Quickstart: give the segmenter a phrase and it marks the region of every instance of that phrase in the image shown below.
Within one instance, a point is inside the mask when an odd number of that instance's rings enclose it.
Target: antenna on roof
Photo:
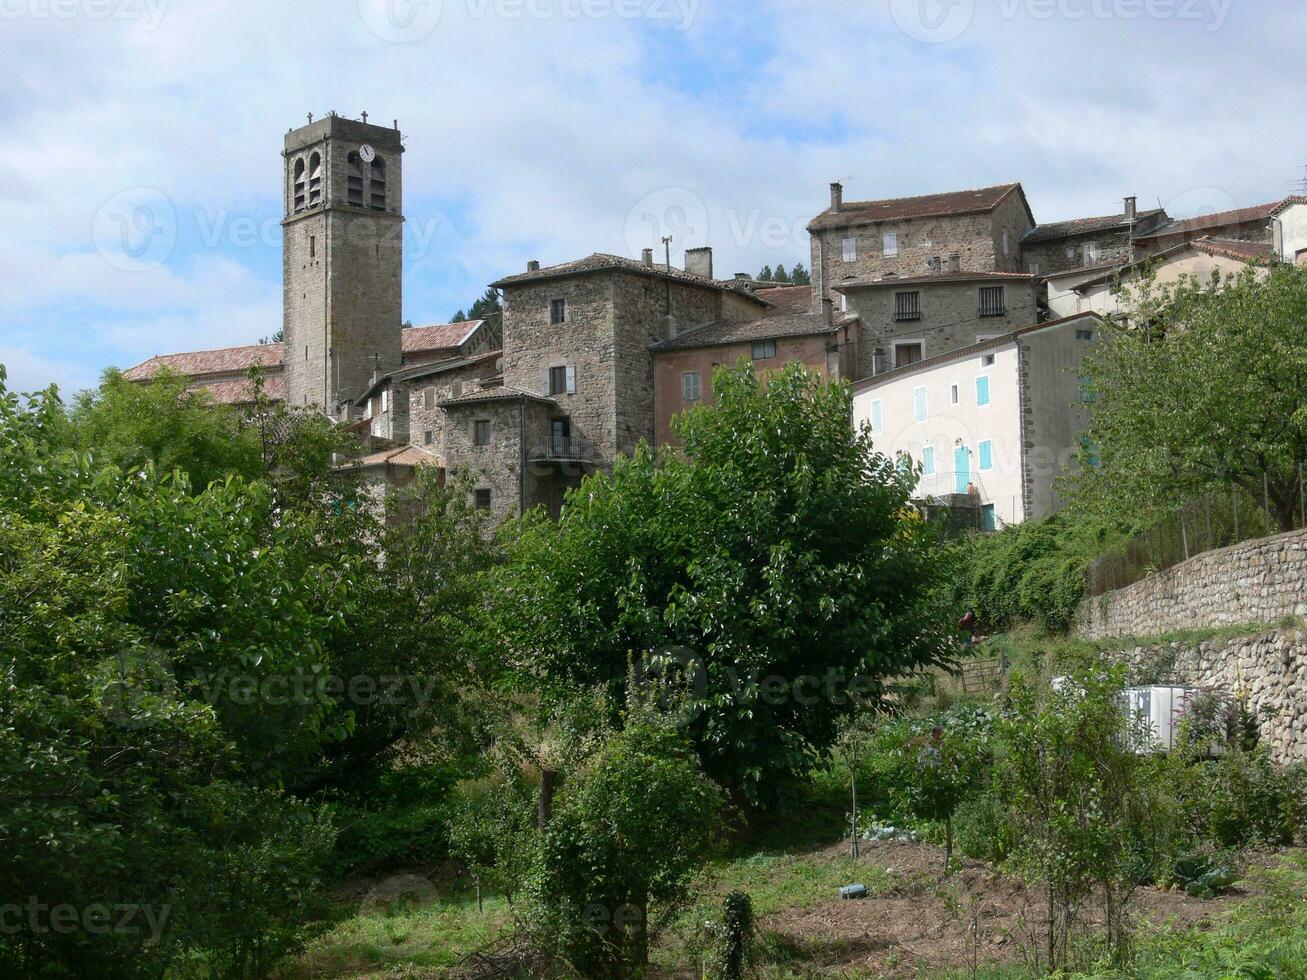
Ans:
[[[1307,165],[1304,168],[1304,177],[1290,182],[1293,189],[1300,193],[1307,193]]]

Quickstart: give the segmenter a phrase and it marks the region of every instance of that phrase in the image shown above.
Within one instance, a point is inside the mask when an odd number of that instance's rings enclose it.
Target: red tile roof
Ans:
[[[891,287],[896,286],[926,284],[942,282],[999,281],[1017,281],[1032,282],[1038,277],[1028,273],[986,272],[951,272],[929,273],[911,276],[887,276],[873,280],[850,280],[831,283],[831,288],[836,291],[857,288]]]
[[[1207,253],[1245,261],[1270,258],[1272,251],[1271,243],[1238,241],[1204,238],[1193,242],[1194,248]]]
[[[198,378],[206,375],[241,374],[256,365],[268,368],[281,368],[285,345],[279,344],[250,345],[155,356],[123,372],[125,379],[132,381],[147,381],[165,367],[179,374]]]
[[[1139,240],[1149,240],[1199,232],[1235,225],[1270,219],[1285,202],[1280,200],[1265,204],[1186,219],[1173,221],[1158,228],[1146,235],[1140,236]]]
[[[668,340],[650,346],[654,352],[692,348],[719,346],[763,340],[791,337],[828,335],[841,328],[842,324],[826,324],[821,313],[805,313],[775,315],[744,323],[728,322],[716,322],[688,330]]]
[[[402,353],[406,355],[422,354],[435,351],[454,350],[467,340],[485,321],[476,320],[460,322],[409,327],[404,329],[401,334]]]
[[[625,271],[656,278],[664,278],[692,285],[735,292],[755,300],[758,296],[751,290],[749,281],[733,280],[713,280],[663,264],[645,265],[643,261],[605,253],[594,253],[581,259],[501,278],[490,285],[496,288],[518,285],[535,281],[589,273],[612,271]]]
[[[235,380],[195,383],[191,387],[197,389],[204,390],[215,403],[233,405],[248,405],[254,403],[254,387],[251,379],[243,378]],[[284,378],[281,374],[272,374],[264,379],[263,388],[264,396],[273,401],[283,400],[285,395]]]
[[[1119,213],[1114,215],[1074,219],[1038,225],[1024,237],[1023,244],[1032,244],[1059,240],[1080,235],[1130,228],[1124,214]],[[1164,210],[1159,208],[1137,212],[1135,225],[1145,225],[1154,219],[1164,215]]]
[[[813,292],[811,285],[800,285],[765,287],[759,285],[754,289],[757,296],[773,304],[776,308],[777,313],[807,313],[812,307]]]
[[[887,221],[949,216],[992,211],[1013,193],[1022,194],[1020,182],[970,190],[950,192],[911,197],[859,202],[844,202],[837,213],[828,209],[809,222],[808,229],[813,230]]]

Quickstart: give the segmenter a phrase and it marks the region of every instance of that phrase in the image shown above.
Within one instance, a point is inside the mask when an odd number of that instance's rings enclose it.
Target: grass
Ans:
[[[490,943],[504,933],[512,920],[506,900],[496,897],[486,899],[482,913],[471,896],[461,894],[438,898],[428,905],[399,904],[374,910],[362,910],[316,941],[305,954],[279,974],[286,979],[354,977],[403,968],[449,968],[465,955]]]

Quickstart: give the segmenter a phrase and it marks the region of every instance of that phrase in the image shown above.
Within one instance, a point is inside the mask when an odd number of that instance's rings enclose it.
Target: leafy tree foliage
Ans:
[[[1247,270],[1235,277],[1160,286],[1148,281],[1125,295],[1130,314],[1126,330],[1106,336],[1086,362],[1086,390],[1094,400],[1088,447],[1081,460],[1090,463],[1072,486],[1079,503],[1102,512],[1145,516],[1213,491],[1228,495],[1231,484],[1260,501],[1269,492],[1270,508],[1283,530],[1295,526],[1300,508],[1299,467],[1307,458],[1307,300],[1307,269],[1278,265],[1268,270]]]
[[[987,773],[991,719],[983,709],[961,706],[935,717],[902,719],[882,727],[876,736],[876,748],[881,754],[880,773],[887,779],[891,795],[905,812],[918,820],[944,821],[946,831],[944,874],[948,873],[953,847],[953,818],[960,805],[978,789]]]
[[[804,266],[802,262],[797,262],[790,271],[790,280],[792,284],[799,285],[809,285],[811,282],[810,274]]]
[[[773,281],[779,284],[786,284],[790,283],[790,276],[783,264],[778,264],[773,275]]]
[[[773,273],[770,265],[764,265],[758,274],[757,279],[763,282],[769,282],[773,281]]]
[[[201,489],[230,475],[256,479],[263,471],[258,433],[242,425],[241,415],[230,407],[214,405],[205,392],[189,389],[186,378],[165,369],[148,385],[128,381],[116,369],[106,372],[98,389],[80,394],[69,413],[72,445],[80,451],[92,454],[99,465],[114,465],[125,471],[138,471],[150,463],[162,474],[177,469],[186,474],[192,486]]]
[[[524,519],[509,543],[509,559],[493,591],[510,668],[562,686],[628,688],[631,663],[681,675],[693,700],[686,723],[709,773],[752,797],[778,791],[780,777],[805,771],[829,750],[840,719],[860,700],[876,700],[880,679],[944,660],[949,650],[931,593],[944,570],[926,525],[905,516],[914,475],[873,451],[869,432],[850,424],[850,393],[792,365],[762,383],[747,364],[714,378],[718,407],[694,409],[676,423],[685,451],[657,462],[646,447],[618,462],[612,474],[593,475],[571,494],[557,524],[538,514]]]
[[[718,788],[703,775],[685,736],[665,726],[640,723],[631,725],[606,743],[562,794],[560,806],[542,836],[537,864],[528,888],[533,931],[547,948],[566,959],[584,976],[638,976],[647,963],[652,909],[668,912],[683,898],[691,875],[710,852],[718,832],[722,801]]]

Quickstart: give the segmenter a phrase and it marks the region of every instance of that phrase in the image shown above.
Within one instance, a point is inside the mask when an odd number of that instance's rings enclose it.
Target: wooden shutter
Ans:
[[[566,392],[573,395],[576,391],[576,372],[575,365],[567,365],[565,374],[566,380]]]

